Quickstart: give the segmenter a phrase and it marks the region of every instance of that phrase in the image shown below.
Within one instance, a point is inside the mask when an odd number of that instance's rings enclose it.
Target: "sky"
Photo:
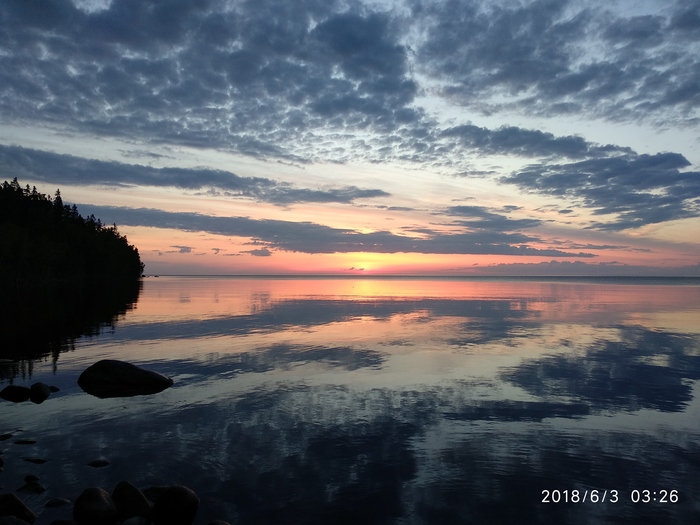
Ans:
[[[138,248],[148,274],[663,275],[700,276],[700,4],[695,0],[660,1],[536,0],[513,1],[333,0],[3,0],[0,4],[0,180],[18,180],[52,196],[59,187],[64,201],[113,225]]]

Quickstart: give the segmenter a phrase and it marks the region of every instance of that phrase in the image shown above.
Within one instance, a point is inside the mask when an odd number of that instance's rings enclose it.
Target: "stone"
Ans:
[[[177,485],[166,488],[157,498],[153,506],[153,521],[155,525],[190,525],[194,522],[197,512],[199,504],[199,498],[190,488]]]
[[[51,499],[47,501],[44,505],[44,507],[49,508],[53,508],[68,505],[72,502],[71,501],[65,498],[51,498]]]
[[[14,516],[3,516],[5,517],[0,517],[0,525],[30,525],[29,523],[24,520],[18,518]]]
[[[0,392],[0,398],[9,401],[17,403],[18,402],[23,402],[29,400],[31,393],[29,388],[27,387],[15,385],[9,385]]]
[[[143,490],[144,495],[149,502],[154,503],[157,499],[168,487],[166,486],[153,486],[155,487],[150,487]]]
[[[55,393],[60,391],[60,388],[52,385],[48,387],[51,393]]]
[[[97,487],[93,487],[84,490],[76,500],[73,509],[73,517],[78,525],[114,525],[117,520],[117,509],[110,495],[103,489]]]
[[[24,485],[17,489],[17,492],[25,493],[30,494],[41,494],[47,489],[37,481],[31,481],[24,484]]]
[[[44,458],[32,457],[21,457],[22,460],[25,461],[35,464],[42,464],[47,462],[48,460]]]
[[[13,516],[28,523],[33,524],[36,519],[36,515],[14,494],[2,494],[0,497],[0,516],[2,517]]]
[[[128,519],[122,522],[121,521],[121,525],[150,525],[150,520],[146,518],[138,516],[134,516],[134,517]]]
[[[113,491],[112,498],[117,508],[119,518],[123,520],[134,517],[151,518],[152,513],[150,504],[142,492],[128,481],[120,481]]]
[[[127,362],[116,360],[101,360],[87,368],[79,377],[78,384],[84,391],[99,398],[126,397],[159,393],[173,384],[173,380],[159,373],[139,367]]]
[[[41,382],[37,382],[30,386],[30,399],[33,403],[37,404],[41,404],[50,396],[51,392],[49,385]]]

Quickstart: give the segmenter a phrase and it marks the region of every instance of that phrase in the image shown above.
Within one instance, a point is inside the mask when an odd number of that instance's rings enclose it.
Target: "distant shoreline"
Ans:
[[[282,280],[391,280],[395,281],[412,280],[458,281],[465,282],[471,281],[482,282],[544,282],[630,284],[655,284],[700,285],[700,277],[664,276],[437,276],[415,275],[369,274],[273,274],[269,275],[261,274],[241,275],[231,274],[209,275],[175,274],[160,274],[156,275],[144,275],[145,279],[162,278],[214,279],[224,279],[255,280],[259,279]]]

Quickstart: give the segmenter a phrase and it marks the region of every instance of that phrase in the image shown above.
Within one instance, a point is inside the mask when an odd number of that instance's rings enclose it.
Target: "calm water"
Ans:
[[[0,433],[14,432],[13,438],[0,442],[6,464],[0,480],[4,492],[18,489],[27,473],[37,474],[48,491],[22,497],[47,524],[62,512],[42,509],[51,497],[74,497],[86,487],[96,485],[110,490],[123,478],[140,487],[177,483],[192,487],[202,499],[197,523],[217,518],[240,524],[444,523],[495,524],[700,523],[700,286],[697,281],[527,281],[295,279],[231,279],[162,277],[146,279],[137,305],[101,335],[80,338],[71,349],[16,370],[17,378],[6,372],[0,386],[42,381],[62,388],[42,404],[0,402]],[[174,386],[158,395],[100,400],[81,391],[75,381],[82,370],[103,357],[127,360],[174,377]],[[86,465],[94,459],[108,459],[110,466],[97,469]],[[28,455],[50,460],[39,466],[21,460]],[[19,437],[36,439],[34,446],[13,443]],[[593,492],[606,502],[590,502]]]

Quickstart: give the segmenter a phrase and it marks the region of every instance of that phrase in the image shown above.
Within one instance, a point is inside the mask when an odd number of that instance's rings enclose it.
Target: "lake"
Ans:
[[[0,388],[42,381],[61,388],[41,404],[0,402],[0,432],[13,435],[0,443],[5,464],[0,480],[4,493],[18,489],[27,473],[39,476],[46,492],[20,496],[39,516],[39,525],[65,515],[66,511],[42,508],[53,496],[74,499],[85,487],[100,486],[110,491],[123,478],[140,487],[183,483],[201,498],[197,524],[220,518],[234,524],[497,524],[700,523],[700,281],[665,279],[525,279],[393,278],[389,279],[160,277],[145,279],[137,302],[108,327],[65,344],[62,350],[4,368]],[[126,360],[174,378],[174,386],[156,395],[102,399],[84,393],[75,380],[90,364],[105,358]],[[102,469],[86,465],[97,458],[110,462]],[[22,457],[45,458],[44,464],[28,463]],[[28,446],[14,443],[19,439],[37,440]]]

